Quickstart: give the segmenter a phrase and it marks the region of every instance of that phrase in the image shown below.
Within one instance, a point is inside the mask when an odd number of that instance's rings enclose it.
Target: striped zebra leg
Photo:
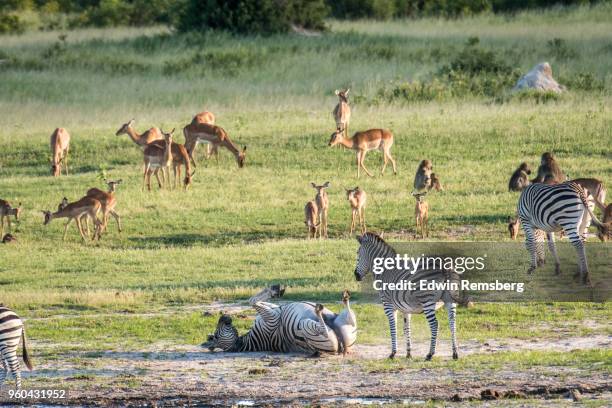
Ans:
[[[390,360],[394,358],[397,351],[397,342],[396,319],[396,311],[393,305],[388,304],[384,304],[383,307],[386,316],[387,316],[389,323],[391,339],[391,353],[389,356]]]
[[[0,350],[0,365],[1,363],[0,372],[0,387],[1,387],[8,375],[7,366],[2,354],[2,350]]]
[[[531,260],[530,266],[527,272],[529,274],[533,273],[537,267],[538,261],[536,250],[536,238],[534,230],[532,226],[529,221],[521,219],[521,223],[525,234],[526,240],[526,247],[530,254]]]
[[[548,246],[551,253],[554,258],[555,262],[555,274],[558,275],[560,274],[560,262],[556,248],[555,242],[555,238],[554,233],[550,232],[546,234],[547,236]]]
[[[407,313],[403,313],[404,329],[404,334],[406,341],[406,356],[407,358],[411,358],[411,314]]]
[[[456,303],[450,303],[446,305],[448,314],[449,328],[450,328],[452,345],[453,359],[458,359],[458,353],[456,333]]]
[[[8,367],[8,372],[13,374],[15,378],[16,384],[16,388],[19,389],[21,388],[21,379],[20,364],[16,352],[17,344],[5,347],[2,351],[2,355],[5,362]]]
[[[438,327],[438,323],[437,319],[435,315],[435,303],[432,305],[424,305],[424,313],[427,319],[431,332],[431,338],[430,351],[426,357],[426,361],[430,361],[435,353],[437,339]]]
[[[592,285],[588,268],[587,259],[585,250],[584,243],[581,238],[580,231],[576,229],[575,230],[567,231],[566,232],[571,243],[575,248],[579,259],[580,271],[575,274],[574,277],[580,276],[583,284],[588,285],[590,288]]]

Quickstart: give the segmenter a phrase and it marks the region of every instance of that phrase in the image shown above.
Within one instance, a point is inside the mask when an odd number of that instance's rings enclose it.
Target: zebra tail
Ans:
[[[22,357],[25,364],[27,368],[31,371],[33,367],[27,348],[27,342],[25,332],[25,325],[22,329],[22,335],[21,333],[22,338],[22,342],[23,350]]]

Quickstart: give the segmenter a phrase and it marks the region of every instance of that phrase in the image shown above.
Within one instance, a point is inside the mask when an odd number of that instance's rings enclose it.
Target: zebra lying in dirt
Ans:
[[[356,340],[357,328],[356,317],[349,304],[350,293],[345,290],[342,297],[344,308],[339,315],[327,309],[323,305],[310,302],[295,302],[279,305],[267,302],[271,298],[280,296],[282,293],[278,288],[272,287],[265,289],[250,299],[249,303],[258,313],[252,328],[245,334],[239,337],[237,329],[233,326],[231,317],[226,314],[220,316],[216,330],[202,346],[212,351],[219,349],[229,352],[253,352],[258,351],[281,352],[296,352],[309,353],[317,357],[320,353],[348,353]]]

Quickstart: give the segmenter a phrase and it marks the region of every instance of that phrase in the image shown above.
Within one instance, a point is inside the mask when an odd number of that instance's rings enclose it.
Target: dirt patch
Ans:
[[[472,400],[498,401],[502,405],[512,400],[538,399],[538,405],[546,405],[552,398],[558,404],[572,402],[572,395],[579,395],[583,398],[611,401],[612,389],[607,373],[570,367],[541,367],[518,370],[514,368],[490,370],[462,369],[407,367],[396,371],[367,369],[364,365],[368,361],[385,359],[389,352],[389,344],[357,346],[352,354],[345,356],[327,356],[317,359],[295,354],[253,353],[209,353],[196,346],[169,347],[165,344],[158,344],[146,350],[123,352],[71,353],[40,363],[32,373],[25,373],[25,387],[62,387],[70,390],[71,399],[62,403],[76,405],[96,405],[145,406],[154,402],[159,406],[176,406],[188,404],[257,406],[264,405],[295,405],[312,404],[331,405],[400,403],[404,401],[415,403],[430,400],[442,400],[459,404]],[[610,349],[612,338],[603,335],[546,341],[492,340],[482,342],[469,341],[461,344],[461,359],[473,354],[526,350],[542,350],[567,351],[579,349]],[[438,359],[449,359],[450,343],[440,340]],[[427,351],[427,344],[416,344],[412,354],[419,362]]]

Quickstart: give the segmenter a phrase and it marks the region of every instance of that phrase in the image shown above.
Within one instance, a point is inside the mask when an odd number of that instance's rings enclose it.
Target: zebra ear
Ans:
[[[356,237],[357,241],[361,244],[363,243],[363,236],[357,235]]]

